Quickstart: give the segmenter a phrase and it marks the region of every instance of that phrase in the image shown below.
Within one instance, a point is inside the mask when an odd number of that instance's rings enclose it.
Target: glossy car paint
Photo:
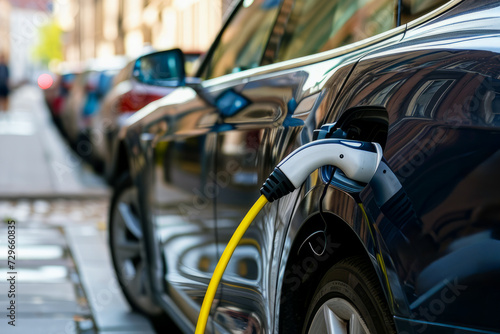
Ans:
[[[151,238],[160,239],[166,264],[157,263],[159,273],[168,265],[166,280],[175,303],[183,305],[190,298],[189,308],[182,309],[194,323],[208,283],[219,256],[243,215],[258,196],[260,186],[277,163],[298,144],[291,140],[297,136],[314,105],[334,98],[351,69],[356,58],[352,53],[350,57],[340,56],[329,61],[307,66],[299,73],[289,70],[279,71],[279,66],[273,75],[258,76],[255,72],[249,76],[235,75],[203,82],[203,99],[190,87],[180,88],[168,96],[149,105],[130,118],[134,124],[127,133],[133,151],[151,147],[150,156],[138,156],[130,162],[133,175],[149,178],[138,181],[142,186],[149,185],[148,193],[147,214],[151,215],[153,234]],[[269,280],[263,273],[272,269],[276,278],[279,262],[280,248],[267,248],[273,244],[266,215],[260,215],[245,236],[246,246],[237,249],[223,278],[221,302],[217,312],[221,328],[227,327],[227,317],[244,317],[253,312],[259,330],[270,331],[273,327],[275,296],[269,296],[268,291],[276,291],[276,281]],[[228,92],[245,97],[248,102],[244,109],[230,113],[219,110],[206,102],[206,97],[213,97],[215,106]],[[402,39],[402,32],[397,31],[384,43],[393,43]],[[327,110],[319,106],[315,111],[318,118],[325,117]],[[259,307],[243,309],[244,303],[255,304],[257,300]],[[239,300],[238,309],[227,308],[234,303],[233,299]],[[257,262],[268,263],[268,268],[255,266]],[[249,289],[254,289],[256,295],[246,297]],[[242,278],[242,271],[254,279]],[[324,73],[310,78],[308,73]],[[364,53],[359,50],[357,60]],[[287,227],[283,222],[277,228]],[[272,205],[265,209],[276,210]],[[332,89],[323,89],[328,84]],[[303,96],[311,96],[307,101]]]
[[[206,81],[196,87],[181,87],[166,97],[150,104],[132,116],[121,134],[131,173],[139,190],[145,234],[147,238],[150,276],[160,303],[187,333],[193,330],[205,290],[218,258],[240,219],[258,196],[258,189],[273,167],[293,149],[312,140],[312,131],[327,122],[345,121],[351,113],[372,113],[382,120],[384,112],[389,126],[383,155],[405,189],[417,218],[410,221],[398,221],[398,215],[386,216],[375,203],[370,186],[359,193],[329,187],[322,203],[331,239],[308,238],[325,227],[318,215],[325,179],[316,172],[294,193],[266,207],[250,228],[229,264],[217,295],[209,328],[216,332],[234,331],[269,332],[285,331],[286,307],[293,302],[293,295],[304,289],[307,276],[319,275],[339,257],[362,253],[372,262],[400,333],[441,333],[499,331],[500,325],[495,316],[498,278],[497,233],[494,225],[498,220],[498,177],[495,172],[498,144],[497,115],[499,30],[494,26],[500,15],[497,4],[461,2],[443,14],[407,30],[404,26],[362,43],[319,55],[263,67]],[[368,138],[372,134],[361,132],[352,134]]]
[[[500,200],[498,168],[499,130],[500,121],[498,117],[500,58],[496,46],[500,41],[500,31],[496,24],[500,11],[499,3],[490,3],[478,8],[465,1],[454,10],[440,18],[408,31],[401,43],[369,54],[362,59],[349,78],[345,92],[334,107],[328,121],[340,118],[354,108],[380,106],[386,109],[389,120],[389,130],[384,156],[406,191],[418,218],[408,222],[386,217],[375,204],[370,188],[361,193],[361,198],[376,229],[381,254],[392,267],[394,277],[399,279],[390,285],[402,290],[400,300],[394,302],[394,311],[418,330],[430,328],[437,323],[492,331],[499,330],[500,321],[496,315],[496,302],[500,296],[495,282],[499,281],[500,243],[497,236]]]
[[[103,100],[100,109],[91,120],[90,129],[90,138],[92,145],[93,152],[92,153],[95,159],[104,164],[104,172],[108,177],[114,167],[117,151],[117,143],[116,138],[120,128],[127,119],[138,110],[150,103],[172,92],[174,88],[151,86],[137,82],[132,76],[133,67],[135,59],[126,65],[118,74],[112,88]]]

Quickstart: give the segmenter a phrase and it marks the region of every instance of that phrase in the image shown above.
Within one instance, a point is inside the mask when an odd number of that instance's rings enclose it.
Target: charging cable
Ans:
[[[265,182],[260,190],[261,196],[248,212],[234,233],[224,251],[215,269],[203,301],[197,323],[195,334],[204,334],[212,303],[222,276],[233,253],[247,229],[266,203],[276,200],[288,194],[298,188],[314,170],[327,165],[331,165],[340,169],[350,179],[367,184],[376,173],[382,158],[382,149],[379,144],[345,139],[330,139],[317,140],[302,146],[297,149],[280,162]]]

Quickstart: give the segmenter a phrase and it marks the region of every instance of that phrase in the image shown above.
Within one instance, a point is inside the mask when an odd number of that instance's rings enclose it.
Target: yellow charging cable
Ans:
[[[274,201],[290,193],[300,186],[312,171],[324,165],[332,165],[341,169],[349,178],[359,182],[369,183],[376,171],[382,156],[382,149],[378,143],[370,143],[335,138],[321,139],[304,145],[298,148],[281,161],[268,178],[260,190],[262,195],[248,212],[234,233],[224,251],[215,269],[205,295],[198,319],[195,334],[204,334],[210,311],[220,280],[235,249],[249,226],[268,201]]]
[[[205,331],[211,307],[220,281],[229,261],[230,260],[235,249],[246,231],[257,215],[269,200],[262,194],[257,201],[247,213],[231,238],[224,251],[215,269],[205,295],[201,308],[196,328],[195,334],[203,334]]]

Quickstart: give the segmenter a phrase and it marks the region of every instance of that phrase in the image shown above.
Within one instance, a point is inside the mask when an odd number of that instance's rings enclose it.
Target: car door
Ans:
[[[500,92],[498,49],[491,46],[499,44],[499,36],[493,13],[498,13],[498,3],[485,3],[476,5],[471,16],[471,7],[462,2],[448,12],[420,26],[410,26],[401,44],[364,57],[356,67],[329,121],[339,121],[346,131],[357,128],[355,138],[369,140],[368,132],[353,121],[342,123],[348,119],[353,120],[360,110],[384,110],[389,124],[384,153],[389,168],[393,171],[405,192],[401,198],[382,206],[374,198],[373,189],[369,188],[360,193],[369,217],[380,235],[380,241],[393,291],[397,328],[407,333],[442,333],[456,331],[458,327],[486,331],[496,331],[500,328],[496,311],[499,294],[497,286],[500,265],[498,231],[500,196],[500,178],[498,174],[500,141],[498,107]]]
[[[158,290],[166,292],[161,297],[169,309],[173,302],[188,323],[187,328],[194,328],[205,292],[220,254],[217,250],[214,202],[217,192],[215,157],[219,131],[224,127],[219,121],[219,111],[214,101],[226,87],[217,78],[233,72],[246,70],[258,66],[260,57],[266,45],[279,10],[280,1],[258,0],[240,2],[209,52],[200,71],[204,82],[177,89],[162,99],[152,103],[137,113],[144,125],[140,140],[150,151],[146,156],[149,163],[147,200],[152,223],[150,234],[153,240],[151,267]],[[238,85],[238,79],[229,84]],[[252,58],[252,52],[260,56]],[[140,165],[146,162],[136,161]]]
[[[283,21],[277,50],[271,43],[263,57],[263,62],[269,62],[271,53],[274,64],[248,74],[242,71],[238,84],[228,84],[216,99],[222,127],[217,136],[216,162],[217,170],[217,183],[216,212],[218,249],[221,253],[244,215],[259,196],[260,187],[274,167],[295,148],[311,140],[313,130],[321,125],[330,107],[357,60],[371,49],[400,41],[403,29],[396,29],[380,40],[358,47],[310,56],[316,53],[343,46],[386,31],[395,27],[394,3],[390,1],[369,1],[356,7],[349,1],[297,1],[285,2],[277,22]],[[220,288],[222,292],[213,315],[217,327],[234,332],[257,333],[274,332],[278,321],[275,306],[278,287],[279,261],[291,213],[282,207],[292,207],[296,197],[290,196],[266,206],[249,228],[233,255],[223,276]],[[362,29],[357,22],[380,24],[370,32]]]

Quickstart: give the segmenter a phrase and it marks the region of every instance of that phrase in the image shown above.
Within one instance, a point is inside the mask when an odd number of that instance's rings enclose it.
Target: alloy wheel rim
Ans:
[[[331,298],[321,305],[315,314],[308,332],[310,334],[322,333],[333,334],[371,334],[364,321],[355,307],[351,303],[344,299],[340,298]]]
[[[143,309],[148,312],[157,313],[157,306],[152,303],[151,292],[147,280],[144,249],[142,244],[143,238],[139,215],[137,199],[137,190],[134,188],[129,188],[122,193],[119,198],[114,209],[113,220],[113,235],[112,233],[115,260],[117,267],[117,275],[121,275],[121,282],[128,295]]]

